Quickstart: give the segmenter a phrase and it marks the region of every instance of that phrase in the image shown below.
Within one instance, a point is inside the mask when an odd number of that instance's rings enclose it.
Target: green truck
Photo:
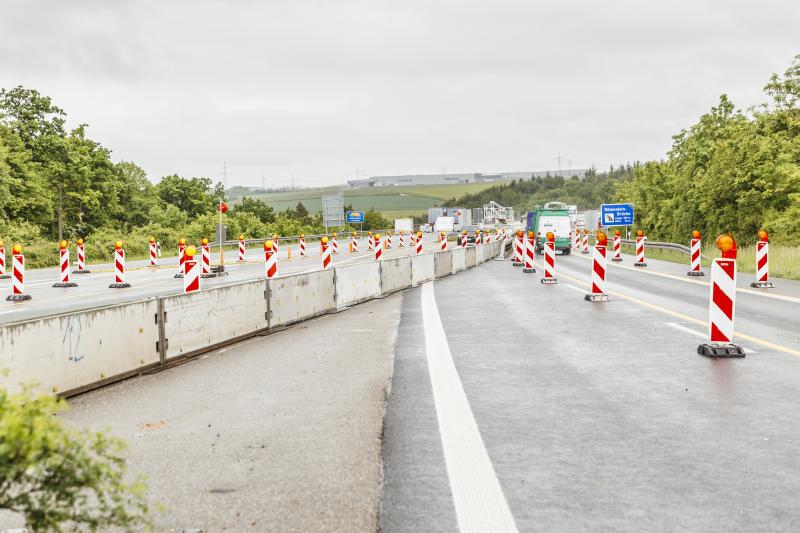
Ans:
[[[535,206],[533,211],[527,212],[527,219],[526,230],[534,232],[537,236],[535,247],[536,253],[541,254],[546,240],[546,236],[548,232],[553,232],[555,236],[555,244],[556,250],[561,251],[561,253],[567,255],[571,253],[570,232],[571,225],[568,206],[564,203],[560,202],[548,202],[543,207]]]

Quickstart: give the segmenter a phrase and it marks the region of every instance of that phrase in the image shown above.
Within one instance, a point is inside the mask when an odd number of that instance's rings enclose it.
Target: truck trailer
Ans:
[[[561,202],[548,202],[543,207],[535,206],[533,211],[527,212],[526,231],[532,231],[536,234],[535,251],[541,255],[547,233],[552,232],[555,236],[555,249],[566,255],[571,253],[570,232],[571,224],[569,207]]]

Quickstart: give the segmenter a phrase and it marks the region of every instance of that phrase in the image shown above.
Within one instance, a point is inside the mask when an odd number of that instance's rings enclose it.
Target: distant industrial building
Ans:
[[[566,178],[574,176],[583,177],[587,169],[571,169],[569,170],[555,170],[520,172],[490,173],[467,173],[433,174],[390,176],[377,176],[364,179],[348,180],[348,185],[352,188],[398,186],[431,185],[474,183],[482,183],[515,179],[529,179],[533,177],[554,176],[561,176]]]

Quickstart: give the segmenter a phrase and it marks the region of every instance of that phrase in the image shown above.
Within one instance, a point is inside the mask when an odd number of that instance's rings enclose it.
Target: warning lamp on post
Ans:
[[[620,230],[615,230],[615,236],[620,238],[621,234]]]
[[[186,244],[186,240],[185,238],[181,238],[179,241],[179,245],[181,246],[185,246]]]
[[[596,245],[599,246],[606,246],[607,244],[607,237],[605,233],[601,231],[597,231],[595,235]]]
[[[550,242],[554,242],[555,238],[555,236],[553,232],[547,232],[546,235],[547,241]]]
[[[155,243],[155,241],[154,237],[149,237],[148,242],[151,244]]]
[[[760,242],[769,242],[768,233],[764,230],[760,230],[758,233],[758,238]]]
[[[203,246],[208,245],[208,238],[203,238],[201,242]]]
[[[695,239],[700,239],[701,237],[701,232],[698,230],[693,230],[692,233],[692,238]]]
[[[23,248],[21,244],[15,244],[14,246],[13,244],[12,250],[13,254],[17,255],[22,254]]]
[[[737,248],[735,239],[729,234],[723,234],[718,237],[716,241],[716,245],[721,252],[723,258],[733,259],[737,259]]]
[[[269,251],[272,250],[274,245],[272,240],[266,240],[264,244],[264,249],[265,251]]]
[[[227,213],[229,208],[228,209],[228,204],[224,202],[221,202],[219,205],[219,212],[223,214]]]
[[[640,229],[639,231],[638,229],[636,233],[637,237],[644,237],[644,231]]]
[[[62,250],[66,249],[68,245],[68,243],[66,240],[62,240],[59,244],[59,248]]]
[[[123,241],[119,240],[115,242],[115,250],[117,250],[122,249],[123,245]]]

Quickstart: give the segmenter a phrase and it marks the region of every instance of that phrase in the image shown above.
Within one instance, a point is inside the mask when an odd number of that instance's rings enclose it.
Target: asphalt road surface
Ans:
[[[800,283],[777,279],[773,291],[750,290],[748,275],[741,275],[736,304],[737,339],[748,353],[745,359],[711,360],[695,353],[707,333],[708,280],[687,278],[684,266],[650,260],[646,270],[633,268],[631,259],[608,267],[610,302],[585,302],[591,264],[584,255],[556,256],[558,285],[540,285],[541,271],[526,275],[506,261],[491,261],[465,272],[222,350],[157,374],[135,378],[73,399],[68,419],[82,426],[107,427],[131,442],[131,470],[150,476],[151,498],[168,508],[158,519],[162,530],[251,531],[795,531],[800,529],[800,475]]]

